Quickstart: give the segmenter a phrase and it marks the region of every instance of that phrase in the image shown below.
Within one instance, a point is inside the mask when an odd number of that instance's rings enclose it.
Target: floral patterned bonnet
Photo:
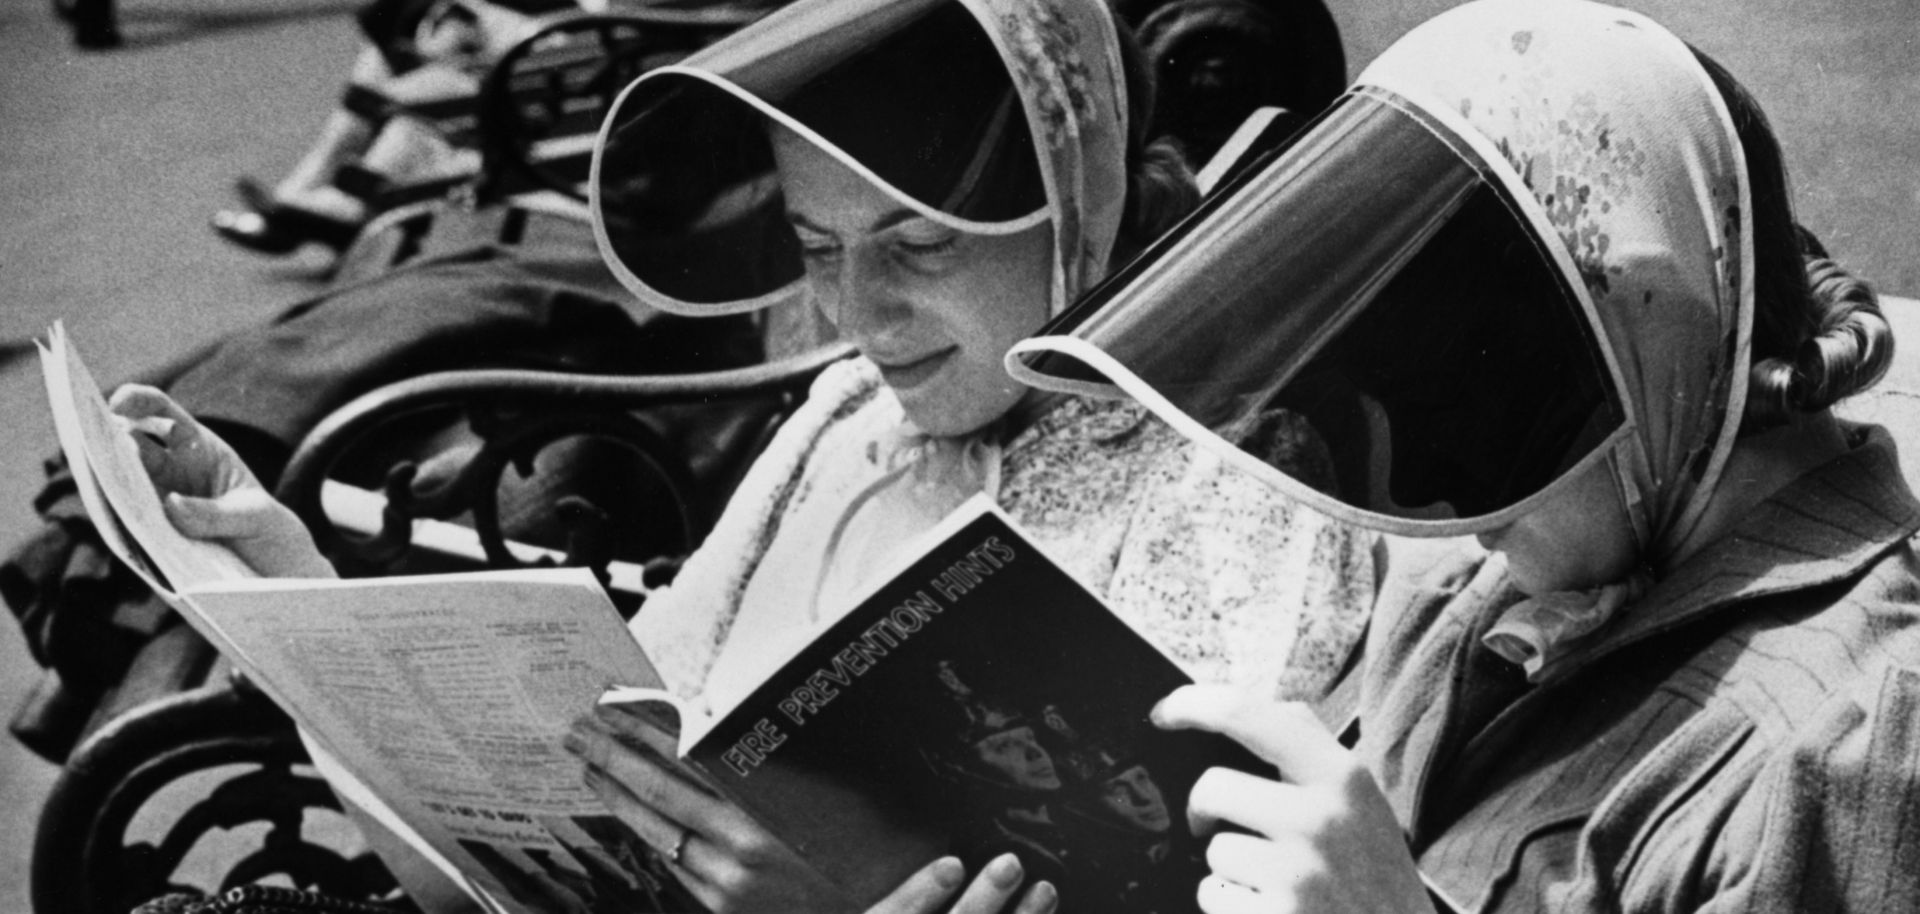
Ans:
[[[1437,18],[1397,43],[1362,75],[1361,82],[1385,88],[1428,108],[1444,108],[1495,147],[1545,213],[1576,266],[1615,355],[1636,420],[1635,433],[1616,461],[1644,559],[1656,568],[1691,535],[1732,446],[1744,407],[1753,306],[1748,182],[1742,150],[1729,114],[1710,78],[1684,43],[1640,14],[1583,0],[1480,0]]]
[[[1640,14],[1584,0],[1474,0],[1421,25],[1384,52],[1316,123],[1226,184],[1169,238],[1008,355],[1009,370],[1030,385],[1080,392],[1120,389],[1196,440],[1312,507],[1359,526],[1409,536],[1450,536],[1495,531],[1536,509],[1589,471],[1608,472],[1615,481],[1646,569],[1656,574],[1687,547],[1721,476],[1744,408],[1753,306],[1748,178],[1734,124],[1711,78],[1684,43]],[[1549,595],[1525,602],[1495,648],[1533,671],[1633,600],[1641,580],[1586,593]],[[1267,459],[1262,432],[1277,411],[1305,416],[1327,445],[1341,479],[1332,487],[1298,481]]]
[[[1369,68],[1361,79],[1430,106],[1447,106],[1497,148],[1549,218],[1575,263],[1613,350],[1636,421],[1632,436],[1615,453],[1614,472],[1640,547],[1642,567],[1655,574],[1688,545],[1732,449],[1745,404],[1753,307],[1749,188],[1742,149],[1724,101],[1689,47],[1655,23],[1635,13],[1582,0],[1481,0],[1425,25]],[[1544,595],[1523,602],[1497,624],[1488,644],[1535,676],[1572,642],[1597,629],[1638,596],[1646,581],[1633,579],[1592,593]]]

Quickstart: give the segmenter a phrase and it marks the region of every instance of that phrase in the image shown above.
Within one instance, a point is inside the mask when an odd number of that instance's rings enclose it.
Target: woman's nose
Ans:
[[[880,335],[904,322],[910,310],[898,287],[896,272],[882,252],[868,248],[854,248],[844,255],[835,286],[837,309],[834,322],[843,336],[854,339],[869,338]]]

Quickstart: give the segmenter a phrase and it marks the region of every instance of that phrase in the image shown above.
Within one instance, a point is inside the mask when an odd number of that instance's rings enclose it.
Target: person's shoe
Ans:
[[[237,182],[237,189],[245,204],[244,208],[218,210],[211,219],[211,227],[221,237],[239,246],[258,253],[273,255],[288,254],[307,242],[322,244],[338,252],[347,247],[360,231],[361,221],[346,220],[275,200],[269,192],[248,178]]]

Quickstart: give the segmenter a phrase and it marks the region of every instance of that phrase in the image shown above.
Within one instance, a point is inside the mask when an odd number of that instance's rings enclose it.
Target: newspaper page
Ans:
[[[590,572],[575,568],[337,581],[258,580],[208,585],[185,595],[254,660],[265,687],[347,773],[504,910],[516,913],[658,909],[659,874],[648,868],[645,846],[583,786],[580,763],[560,746],[567,725],[613,683],[658,683],[657,676]]]
[[[562,732],[611,683],[654,685],[658,678],[590,571],[542,570],[348,581],[260,579],[227,547],[185,537],[174,528],[141,459],[134,428],[111,412],[99,387],[59,323],[39,350],[55,429],[84,503],[106,546],[297,722],[337,791],[470,888],[480,888],[487,908],[515,913],[660,909],[661,875],[647,869],[645,847],[583,786],[580,764],[560,748]]]
[[[223,544],[189,539],[178,532],[165,515],[161,497],[145,469],[128,424],[111,412],[94,378],[67,337],[63,325],[56,323],[39,349],[44,379],[56,434],[80,497],[105,547],[211,643],[244,671],[251,672],[251,662],[213,625],[178,598],[177,589],[200,583],[254,577],[243,561]]]

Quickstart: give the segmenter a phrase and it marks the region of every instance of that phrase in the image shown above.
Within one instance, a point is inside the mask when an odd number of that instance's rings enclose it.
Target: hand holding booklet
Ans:
[[[1029,878],[1053,881],[1067,912],[1191,911],[1204,847],[1186,831],[1185,794],[1209,765],[1257,766],[1240,747],[1211,733],[1157,731],[1145,719],[1152,705],[1189,678],[1063,570],[984,497],[969,502],[902,554],[909,556],[866,597],[786,657],[764,657],[760,685],[729,703],[668,693],[645,653],[644,606],[638,644],[588,571],[553,569],[336,581],[253,578],[229,552],[172,531],[123,422],[112,415],[58,327],[44,358],[57,429],[103,538],[298,723],[313,745],[337,762],[333,782],[448,870],[489,909],[516,912],[675,910],[686,904],[656,852],[613,816],[582,783],[580,763],[560,746],[569,722],[597,702],[624,707],[678,736],[672,770],[739,807],[861,906],[877,901],[931,859],[955,853],[973,870],[1003,851],[1018,854]]]
[[[904,553],[912,557],[851,610],[819,632],[735,705],[702,709],[653,689],[616,689],[601,702],[626,705],[670,728],[679,720],[679,759],[703,784],[739,805],[857,899],[876,901],[921,865],[941,854],[959,854],[971,872],[1001,852],[1018,854],[1029,878],[1053,881],[1066,911],[1133,912],[1192,910],[1196,886],[1206,871],[1201,846],[1187,831],[1184,796],[1209,765],[1259,766],[1235,744],[1208,733],[1158,731],[1146,719],[1155,702],[1190,679],[1048,557],[989,501],[976,497]]]

